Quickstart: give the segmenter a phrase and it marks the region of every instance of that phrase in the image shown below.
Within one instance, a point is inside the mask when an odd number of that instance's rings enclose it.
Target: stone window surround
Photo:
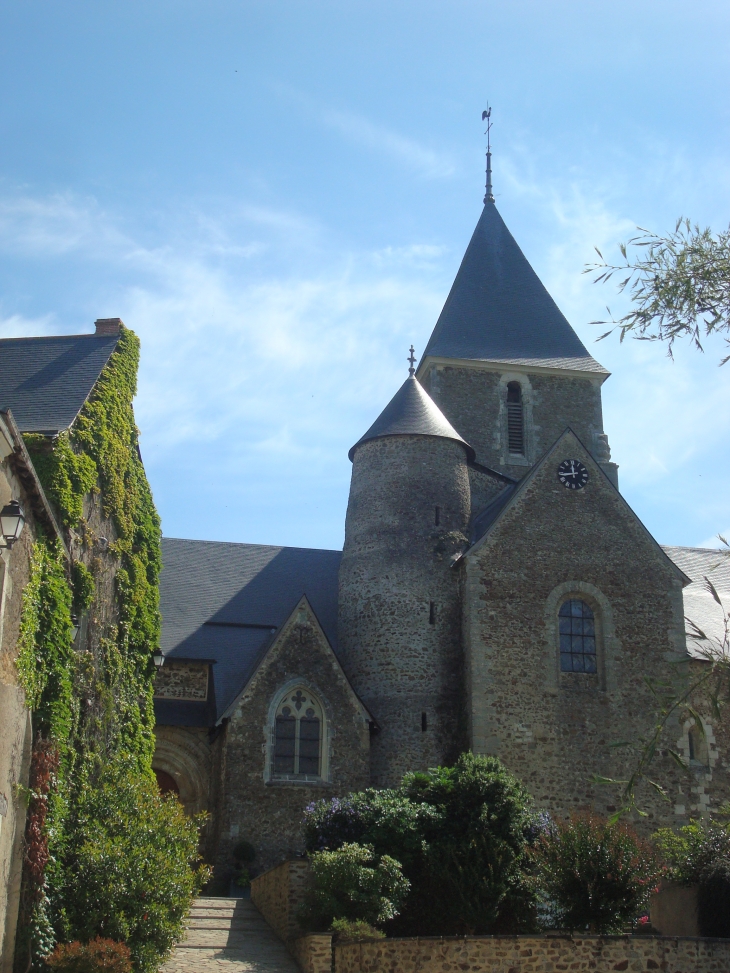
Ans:
[[[586,582],[568,581],[556,586],[547,597],[545,607],[545,633],[548,656],[551,660],[548,687],[554,691],[573,685],[605,691],[614,681],[613,667],[620,654],[620,644],[616,636],[611,605],[599,588]],[[558,613],[562,604],[572,598],[582,600],[591,608],[594,614],[596,641],[597,674],[560,672],[560,643]]]
[[[505,371],[501,373],[497,387],[497,391],[499,398],[499,434],[500,440],[499,447],[503,465],[531,467],[534,461],[534,445],[533,412],[534,395],[532,386],[528,375],[520,372]],[[514,381],[520,386],[522,407],[524,454],[513,454],[508,451],[508,418],[507,403],[508,385]]]
[[[297,677],[284,684],[274,695],[268,709],[265,732],[264,755],[264,781],[268,786],[318,787],[329,784],[331,739],[330,722],[327,715],[330,708],[322,693],[316,689],[311,688],[307,681]],[[276,714],[284,697],[296,690],[298,687],[316,697],[322,712],[320,772],[319,777],[300,778],[275,775],[273,771],[273,759],[276,729]]]

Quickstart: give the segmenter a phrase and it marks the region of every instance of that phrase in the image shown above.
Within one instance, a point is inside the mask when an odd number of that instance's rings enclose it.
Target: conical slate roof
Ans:
[[[422,361],[428,356],[501,362],[605,373],[605,369],[590,355],[535,273],[506,226],[493,202],[487,202],[484,208],[443,309],[426,348]]]
[[[348,456],[352,460],[356,449],[365,442],[379,438],[398,435],[414,435],[447,438],[462,443],[470,460],[475,458],[474,450],[465,441],[452,426],[415,377],[411,374],[370,428],[350,450]]]

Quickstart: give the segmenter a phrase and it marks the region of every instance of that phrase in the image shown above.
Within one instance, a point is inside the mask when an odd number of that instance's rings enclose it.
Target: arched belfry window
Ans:
[[[512,381],[507,384],[507,427],[508,449],[510,454],[524,455],[524,422],[523,411],[522,390],[519,382]]]
[[[273,777],[286,779],[301,779],[318,778],[322,776],[324,725],[324,714],[320,702],[306,687],[300,686],[285,694],[276,707],[273,731],[273,758],[271,764]]]
[[[560,663],[561,672],[597,673],[597,664],[595,621],[593,610],[587,603],[579,599],[573,598],[563,602],[559,610]]]

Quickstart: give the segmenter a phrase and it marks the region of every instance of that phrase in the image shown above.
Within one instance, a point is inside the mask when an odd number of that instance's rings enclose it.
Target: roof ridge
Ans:
[[[20,336],[0,338],[0,343],[4,342],[19,341],[48,341],[85,338],[91,338],[107,340],[119,340],[120,335],[88,333],[83,333],[79,334],[46,335]]]
[[[181,541],[198,544],[224,545],[232,547],[242,547],[251,548],[256,547],[271,550],[286,550],[342,554],[342,550],[306,547],[287,545],[265,544],[261,544],[253,542],[241,542],[175,537],[163,534],[162,541]]]

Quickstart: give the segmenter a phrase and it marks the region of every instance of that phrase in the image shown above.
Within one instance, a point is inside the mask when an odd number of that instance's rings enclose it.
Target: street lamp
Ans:
[[[72,643],[75,643],[78,635],[79,629],[79,622],[77,614],[71,614],[72,636]]]
[[[153,655],[153,661],[155,666],[157,670],[160,670],[164,664],[165,658],[162,652],[158,649]]]
[[[0,529],[6,542],[5,547],[10,550],[14,543],[19,537],[23,529],[25,522],[25,516],[22,508],[20,504],[17,500],[12,500],[4,506],[0,512]]]

